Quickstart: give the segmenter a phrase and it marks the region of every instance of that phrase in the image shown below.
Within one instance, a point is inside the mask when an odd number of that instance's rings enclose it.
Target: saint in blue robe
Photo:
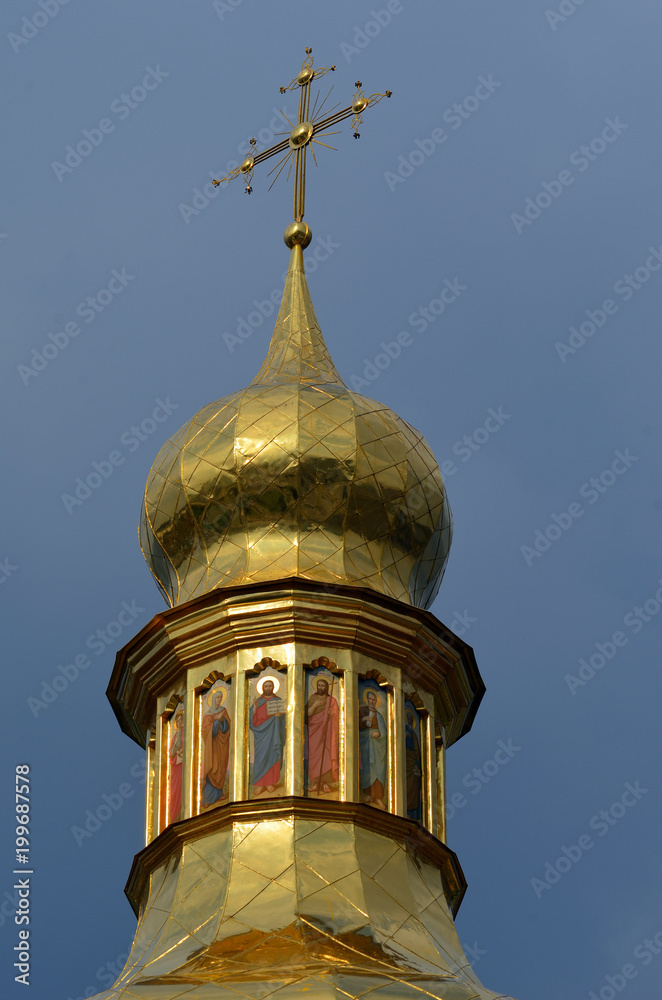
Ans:
[[[261,695],[254,703],[251,710],[249,723],[254,739],[253,784],[261,786],[275,785],[279,782],[285,741],[285,714],[270,715],[267,712],[267,702],[279,702],[279,713],[285,708],[281,699],[275,695]]]

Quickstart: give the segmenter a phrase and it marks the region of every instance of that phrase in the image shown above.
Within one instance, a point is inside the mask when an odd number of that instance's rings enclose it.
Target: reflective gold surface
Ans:
[[[298,817],[296,807],[286,819],[265,819],[251,826],[240,822],[184,843],[153,873],[131,953],[116,985],[101,996],[105,1000],[136,997],[164,1000],[184,996],[201,1000],[278,996],[286,999],[305,992],[341,999],[370,993],[393,998],[435,997],[441,1000],[485,1000],[498,997],[480,985],[469,966],[456,933],[440,873],[402,837],[365,829],[350,822],[316,822]]]
[[[314,126],[312,122],[308,121],[304,121],[294,127],[291,132],[290,136],[288,140],[290,148],[295,149],[299,148],[308,143],[312,137],[314,130]]]
[[[289,224],[285,229],[283,237],[286,246],[291,249],[295,246],[298,245],[305,249],[310,243],[312,239],[312,232],[309,226],[305,223],[301,221]]]
[[[438,466],[423,437],[388,408],[347,389],[334,366],[320,332],[305,279],[301,246],[293,247],[282,304],[265,362],[250,387],[204,408],[159,451],[147,483],[141,527],[143,552],[166,598],[173,606],[218,587],[297,576],[329,584],[360,584],[408,603],[427,608],[436,594],[448,556],[452,530],[450,510]]]

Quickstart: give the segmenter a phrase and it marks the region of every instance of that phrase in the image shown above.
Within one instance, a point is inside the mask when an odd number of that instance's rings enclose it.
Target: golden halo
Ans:
[[[258,679],[256,686],[257,693],[262,696],[264,683],[269,680],[273,682],[274,688],[274,695],[278,692],[280,685],[280,679],[274,676],[268,675],[269,676],[264,676]]]
[[[363,696],[363,700],[366,705],[368,705],[367,697],[369,693],[373,693],[376,697],[377,701],[376,706],[378,709],[381,705],[382,701],[381,696],[378,691],[371,687],[364,689]]]
[[[416,725],[416,717],[413,710],[408,708],[406,711],[406,719],[411,721],[413,729]]]
[[[227,689],[220,687],[210,689],[209,693],[206,700],[209,707],[212,708],[212,703],[216,695],[217,694],[221,694],[221,706],[223,705],[227,697]]]
[[[321,671],[315,675],[309,674],[311,687],[316,686],[317,681],[320,679],[326,680],[330,690],[331,686],[337,679],[334,675],[329,672]]]
[[[172,719],[173,725],[176,725],[177,720],[181,718],[183,723],[184,719],[184,710],[183,706],[177,708],[173,714]]]

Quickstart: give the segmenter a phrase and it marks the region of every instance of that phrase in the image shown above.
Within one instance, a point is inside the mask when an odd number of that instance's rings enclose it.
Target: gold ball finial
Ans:
[[[311,244],[312,236],[312,231],[308,225],[302,221],[294,221],[285,230],[283,238],[285,243],[288,248],[292,249],[296,246],[301,246],[303,250]]]

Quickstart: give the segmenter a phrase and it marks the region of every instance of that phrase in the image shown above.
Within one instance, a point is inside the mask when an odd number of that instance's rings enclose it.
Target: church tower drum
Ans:
[[[439,588],[451,544],[452,519],[439,468],[423,436],[385,406],[347,389],[331,360],[310,299],[303,263],[311,232],[304,222],[305,158],[320,133],[351,115],[356,135],[363,111],[385,95],[364,96],[359,83],[351,106],[324,119],[310,110],[310,84],[329,70],[314,69],[310,51],[290,88],[299,90],[299,117],[287,139],[262,153],[252,152],[232,176],[243,174],[249,193],[254,166],[275,154],[295,168],[294,221],[284,235],[291,254],[283,299],[265,362],[250,386],[205,407],[162,447],[149,474],[141,520],[141,543],[146,560],[169,606],[119,652],[107,692],[123,730],[148,750],[146,845],[134,860],[126,891],[139,920],[132,951],[116,984],[101,999],[202,1000],[311,996],[409,998],[425,993],[443,1000],[497,998],[476,980],[452,923],[466,887],[459,861],[445,844],[444,779],[446,749],[469,730],[484,690],[472,650],[427,610]]]

